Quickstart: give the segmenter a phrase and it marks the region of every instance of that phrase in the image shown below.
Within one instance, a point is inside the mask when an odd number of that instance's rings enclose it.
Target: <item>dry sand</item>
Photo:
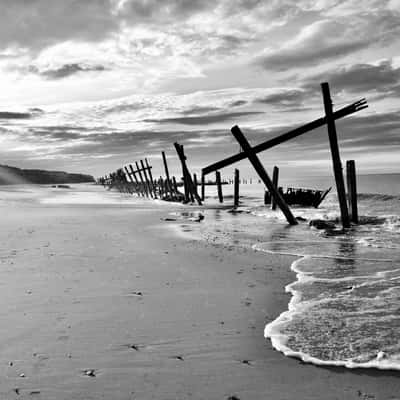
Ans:
[[[0,399],[80,399],[84,400],[97,399],[228,399],[231,395],[243,400],[270,399],[400,399],[400,373],[336,368],[324,368],[304,364],[277,353],[263,337],[264,326],[287,308],[289,299],[283,287],[295,278],[288,268],[293,258],[263,254],[244,249],[222,246],[176,236],[166,227],[171,223],[160,220],[168,211],[136,210],[130,207],[41,205],[33,203],[18,204],[7,201],[1,204],[0,331]]]

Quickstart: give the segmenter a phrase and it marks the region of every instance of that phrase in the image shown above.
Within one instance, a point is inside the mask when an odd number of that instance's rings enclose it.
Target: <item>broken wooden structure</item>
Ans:
[[[151,165],[146,158],[135,162],[136,169],[130,164],[97,180],[103,185],[116,188],[122,192],[135,193],[139,196],[171,201],[189,202],[201,205],[205,198],[206,175],[215,172],[218,196],[219,202],[223,202],[222,182],[220,170],[237,162],[246,159],[252,164],[260,179],[268,190],[272,209],[279,207],[290,224],[295,225],[297,221],[288,205],[297,204],[309,204],[317,208],[329,191],[314,191],[290,188],[285,192],[278,189],[278,180],[279,170],[275,166],[272,181],[257,155],[262,152],[326,125],[331,153],[334,174],[338,196],[342,224],[344,228],[350,227],[350,222],[357,223],[358,219],[355,167],[354,161],[348,161],[347,166],[347,176],[348,196],[346,193],[337,137],[335,121],[364,109],[368,107],[365,99],[359,100],[334,112],[328,83],[321,84],[325,115],[306,124],[254,146],[250,144],[241,130],[238,126],[232,127],[231,132],[240,147],[240,152],[203,168],[200,181],[201,189],[199,194],[197,175],[190,173],[183,145],[174,142],[174,146],[182,168],[182,182],[176,180],[175,176],[170,177],[166,156],[162,151],[165,178],[154,179]],[[239,206],[239,172],[236,168],[232,182],[234,186],[234,208]],[[183,189],[183,193],[177,189],[180,185]]]

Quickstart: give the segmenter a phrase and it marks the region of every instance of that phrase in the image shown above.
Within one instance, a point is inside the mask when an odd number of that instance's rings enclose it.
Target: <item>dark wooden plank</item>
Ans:
[[[155,186],[151,170],[152,168],[149,163],[146,157],[145,159],[145,163],[147,171],[149,175],[149,179],[154,196],[155,199],[157,199],[157,195]]]
[[[349,208],[351,221],[357,225],[359,221],[358,215],[357,192],[356,175],[355,160],[349,160],[346,164],[346,170],[348,193]]]
[[[216,171],[216,183],[217,187],[218,197],[220,203],[223,203],[223,196],[221,180],[221,176],[220,171]]]
[[[278,191],[279,170],[280,169],[276,166],[274,166],[273,172],[273,176],[272,181],[274,186]],[[276,210],[277,205],[274,197],[271,197],[271,208],[272,210]]]
[[[332,158],[335,179],[341,215],[341,219],[343,227],[346,228],[350,227],[350,223],[347,205],[346,194],[341,161],[340,156],[335,123],[333,116],[332,102],[330,94],[329,85],[327,82],[322,82],[321,86],[323,97],[324,107],[326,115],[328,134]]]
[[[280,208],[284,214],[289,224],[294,225],[298,224],[289,207],[273,184],[261,162],[245,137],[238,126],[234,126],[231,130],[232,134],[242,147],[244,153],[247,157],[257,172],[260,178],[268,189],[273,197],[276,199],[277,204]]]
[[[186,157],[184,153],[184,150],[183,145],[181,145],[175,142],[174,145],[175,148],[182,165],[183,176],[186,183],[188,187],[189,194],[195,198],[199,205],[203,205],[200,198],[194,189],[194,185],[189,171],[186,162]]]
[[[202,172],[201,179],[201,200],[204,201],[205,199],[205,176]]]
[[[239,170],[237,169],[235,169],[234,178],[234,206],[235,208],[239,206]]]
[[[326,117],[322,117],[274,138],[266,141],[257,145],[252,148],[255,154],[268,149],[306,133],[321,127],[326,124]],[[215,171],[221,169],[246,158],[245,153],[241,152],[210,165],[202,169],[202,173],[206,175]],[[368,107],[364,98],[360,100],[334,112],[333,116],[335,120],[339,119]]]
[[[164,151],[162,151],[162,156],[163,162],[166,178],[167,183],[167,187],[169,191],[171,196],[173,195],[173,190],[168,167],[166,156]]]
[[[148,198],[149,194],[147,186],[143,178],[143,176],[139,167],[139,165],[137,161],[135,161],[136,166],[137,168],[136,172],[138,173],[140,181],[142,185],[144,193]]]

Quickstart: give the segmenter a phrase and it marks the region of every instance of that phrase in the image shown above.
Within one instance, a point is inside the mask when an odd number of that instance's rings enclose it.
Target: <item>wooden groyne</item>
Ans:
[[[174,147],[181,166],[182,176],[179,180],[174,176],[170,176],[166,153],[161,151],[164,169],[163,174],[158,179],[154,179],[153,168],[147,158],[134,162],[136,168],[129,164],[98,179],[98,183],[110,188],[115,188],[121,192],[135,194],[142,197],[187,203],[196,203],[201,206],[205,200],[206,176],[211,173],[215,172],[215,181],[219,203],[224,203],[223,188],[223,183],[220,170],[242,160],[246,159],[251,163],[259,178],[264,184],[268,192],[265,201],[269,195],[272,210],[279,208],[285,216],[289,224],[294,225],[298,223],[285,199],[285,195],[278,186],[279,168],[274,167],[272,180],[269,176],[257,154],[300,136],[311,132],[320,127],[327,126],[328,137],[327,143],[330,149],[334,176],[336,184],[342,224],[344,228],[348,228],[351,223],[358,223],[356,179],[355,161],[351,160],[347,162],[347,195],[340,155],[335,121],[369,107],[364,98],[348,105],[334,112],[328,83],[324,81],[321,85],[323,103],[325,115],[294,129],[254,146],[249,143],[245,135],[237,125],[231,128],[231,133],[240,146],[241,152],[202,168],[200,184],[196,173],[191,174],[187,161],[183,144],[174,143]],[[239,204],[240,171],[235,169],[233,179],[228,182],[234,184],[233,206],[238,208]]]

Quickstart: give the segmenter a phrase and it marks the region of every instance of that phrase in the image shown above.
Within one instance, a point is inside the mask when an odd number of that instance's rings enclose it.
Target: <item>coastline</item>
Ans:
[[[38,204],[9,205],[5,202],[0,205],[3,212],[1,275],[2,288],[1,369],[0,395],[5,398],[74,399],[185,399],[225,399],[233,395],[241,399],[331,399],[346,398],[395,399],[400,390],[399,373],[395,371],[353,370],[337,367],[318,367],[281,355],[263,335],[264,327],[287,309],[290,297],[283,288],[296,279],[289,267],[296,257],[265,253],[213,240],[202,241],[172,234],[168,226],[182,223],[162,221],[175,207],[160,209],[109,206],[100,204],[90,207],[78,205]],[[201,223],[184,221],[184,225],[199,227]],[[86,375],[87,370],[94,370],[95,377]],[[206,214],[206,221],[212,218],[213,212]],[[198,211],[187,206],[188,211]]]

